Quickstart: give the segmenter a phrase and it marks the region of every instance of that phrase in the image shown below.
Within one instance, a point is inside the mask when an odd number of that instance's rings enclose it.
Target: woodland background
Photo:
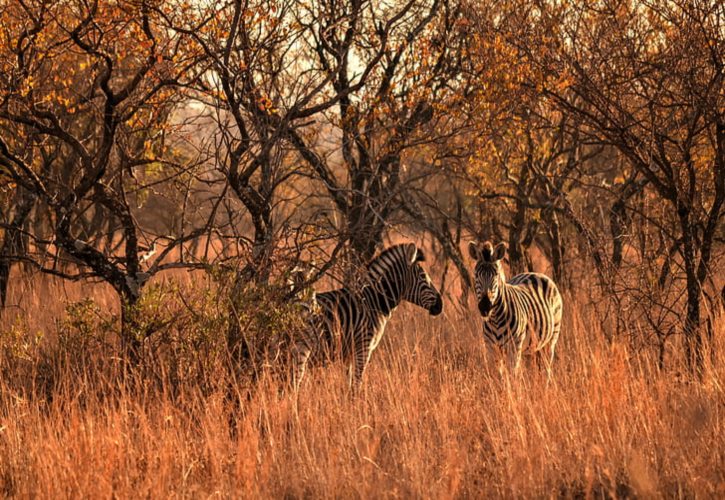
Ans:
[[[226,495],[355,496],[469,496],[483,491],[500,496],[722,496],[725,487],[722,422],[725,171],[725,6],[714,0],[489,1],[439,0],[238,0],[224,2],[143,0],[0,0],[0,487],[5,495]],[[340,366],[318,369],[297,396],[287,387],[287,346],[303,323],[298,297],[355,281],[363,264],[390,242],[413,241],[426,251],[426,267],[444,295],[444,316],[433,321],[407,305],[392,321],[359,397],[350,396]],[[463,251],[471,238],[508,242],[508,276],[531,269],[551,275],[564,293],[566,314],[553,384],[534,369],[516,378],[486,358],[471,297],[471,263]]]

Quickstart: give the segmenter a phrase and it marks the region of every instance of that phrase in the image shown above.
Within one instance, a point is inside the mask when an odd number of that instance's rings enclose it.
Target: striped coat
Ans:
[[[308,363],[320,363],[333,358],[341,357],[353,368],[355,385],[359,386],[370,357],[382,338],[386,324],[396,307],[404,300],[428,310],[431,315],[439,315],[442,310],[442,298],[419,263],[425,260],[423,253],[413,244],[401,244],[387,249],[369,264],[361,288],[347,287],[317,294],[306,335],[295,344],[295,385],[298,389]]]
[[[514,367],[518,368],[523,353],[538,354],[545,364],[548,373],[550,372],[553,361],[555,347],[560,334],[562,313],[562,298],[555,283],[547,276],[537,273],[525,273],[517,275],[507,282],[501,263],[506,251],[506,245],[501,243],[494,248],[489,241],[480,246],[472,241],[469,245],[469,253],[476,262],[475,273],[475,286],[479,312],[484,319],[483,328],[484,337],[489,343],[509,353],[514,359]]]

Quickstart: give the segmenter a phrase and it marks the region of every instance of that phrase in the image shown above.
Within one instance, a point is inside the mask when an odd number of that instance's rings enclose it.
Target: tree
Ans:
[[[681,242],[676,248],[682,260],[687,284],[687,310],[684,324],[686,354],[694,371],[702,367],[701,300],[704,285],[709,273],[714,241],[721,228],[725,198],[725,105],[723,92],[724,16],[722,4],[714,0],[703,2],[572,2],[569,7],[543,5],[538,14],[538,26],[546,25],[549,38],[537,60],[545,77],[541,84],[543,94],[560,109],[580,119],[584,130],[603,144],[614,146],[663,202],[667,203],[677,223],[677,232],[670,243]]]
[[[44,245],[48,251],[3,256],[7,259],[25,261],[43,272],[71,279],[100,278],[111,285],[122,301],[122,343],[134,359],[143,336],[151,332],[141,330],[134,310],[144,285],[152,275],[168,268],[190,264],[166,261],[173,251],[205,228],[175,237],[148,234],[137,222],[133,207],[160,179],[149,180],[154,171],[174,170],[161,176],[176,175],[186,167],[173,161],[174,144],[168,140],[171,113],[177,101],[174,87],[195,76],[189,71],[196,66],[195,55],[184,51],[184,39],[159,28],[148,2],[129,1],[77,3],[39,1],[11,3],[0,13],[5,30],[0,49],[0,64],[3,68],[0,85],[0,167],[27,196],[39,199],[50,208],[51,239],[30,232],[29,237],[36,249]],[[106,235],[93,234],[89,241],[83,240],[84,221],[90,212],[108,220],[110,230]],[[157,243],[165,246],[152,261],[151,253],[141,254]],[[57,266],[61,261],[70,261],[78,271]],[[101,246],[103,238],[113,245]]]
[[[199,62],[200,77],[192,83],[191,94],[206,122],[204,130],[213,140],[209,143],[209,157],[213,159],[215,173],[209,182],[214,184],[220,200],[232,197],[234,209],[242,217],[229,217],[227,229],[247,245],[242,255],[247,261],[235,274],[230,295],[230,326],[227,341],[235,366],[248,360],[251,350],[244,338],[238,319],[243,316],[243,296],[249,287],[266,287],[271,279],[275,252],[280,253],[283,227],[293,216],[295,208],[285,204],[280,189],[293,180],[302,181],[287,138],[301,120],[324,108],[317,105],[324,83],[323,77],[300,66],[300,41],[303,29],[294,16],[294,2],[287,0],[235,0],[222,5],[210,4],[188,14],[157,10],[171,30],[190,38],[202,57]]]
[[[312,5],[299,3],[299,23],[305,28],[304,40],[310,66],[324,77],[325,86],[320,93],[320,103],[307,111],[295,113],[300,118],[324,112],[321,124],[327,132],[322,136],[310,133],[308,129],[290,130],[288,138],[325,189],[344,223],[342,230],[357,258],[363,260],[369,259],[381,243],[386,227],[402,209],[406,191],[411,179],[407,178],[404,158],[406,151],[436,139],[420,134],[436,118],[435,102],[449,91],[449,85],[459,71],[458,41],[451,39],[452,28],[460,12],[454,3],[436,0],[429,2],[411,1],[390,6],[365,2],[318,2]]]

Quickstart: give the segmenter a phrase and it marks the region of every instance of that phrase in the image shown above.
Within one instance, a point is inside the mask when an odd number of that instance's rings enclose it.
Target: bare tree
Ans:
[[[406,172],[404,156],[407,150],[430,141],[432,136],[421,136],[421,131],[436,117],[435,100],[448,91],[448,85],[458,71],[456,45],[448,41],[459,10],[452,3],[435,0],[430,2],[409,1],[398,5],[385,6],[366,2],[319,2],[313,5],[299,4],[299,21],[305,28],[304,37],[311,67],[325,76],[326,85],[321,95],[330,96],[313,110],[326,113],[319,118],[328,132],[323,136],[311,136],[300,129],[290,131],[289,140],[323,185],[343,221],[341,232],[346,235],[355,254],[363,260],[370,258],[380,244],[388,222],[402,212],[403,200],[410,179],[405,177]],[[311,116],[309,112],[296,114]]]
[[[145,170],[151,166],[165,170],[172,179],[183,167],[173,159],[174,144],[167,141],[170,114],[176,103],[173,86],[185,80],[196,61],[182,50],[184,40],[160,30],[146,2],[82,3],[75,8],[54,2],[13,3],[13,15],[19,19],[2,59],[13,70],[3,75],[0,100],[0,164],[20,188],[47,205],[50,210],[52,233],[50,239],[31,233],[27,234],[36,249],[43,247],[44,252],[24,252],[4,257],[29,263],[41,271],[70,279],[99,278],[110,284],[122,300],[122,342],[133,358],[137,356],[141,339],[150,332],[140,326],[135,310],[142,288],[151,276],[167,268],[190,265],[168,260],[174,249],[193,238],[193,233],[174,236],[149,234],[136,221],[133,204],[160,180],[149,180]],[[84,240],[84,222],[90,212],[108,220],[109,233]],[[155,256],[143,254],[157,243],[164,246]],[[76,270],[58,264],[65,261],[73,264]],[[109,245],[100,245],[105,238]]]
[[[677,239],[683,241],[678,250],[683,262],[687,285],[687,310],[685,324],[687,356],[694,371],[702,367],[701,305],[702,289],[709,274],[714,238],[720,229],[725,201],[725,107],[723,100],[723,22],[725,18],[720,1],[671,3],[662,5],[634,4],[625,8],[613,2],[603,2],[602,8],[592,8],[579,3],[561,15],[566,30],[553,48],[554,71],[568,72],[572,81],[567,87],[546,85],[543,93],[561,108],[581,118],[583,124],[604,143],[613,145],[643,177],[659,197],[671,207],[679,226]]]

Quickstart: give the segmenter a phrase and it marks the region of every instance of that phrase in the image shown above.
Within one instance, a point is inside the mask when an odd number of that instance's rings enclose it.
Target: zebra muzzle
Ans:
[[[438,296],[435,303],[431,307],[429,310],[430,315],[435,316],[439,315],[442,311],[443,307],[442,297]]]
[[[478,308],[481,315],[485,318],[487,318],[492,308],[492,305],[490,301],[487,297],[483,297],[478,303]]]

